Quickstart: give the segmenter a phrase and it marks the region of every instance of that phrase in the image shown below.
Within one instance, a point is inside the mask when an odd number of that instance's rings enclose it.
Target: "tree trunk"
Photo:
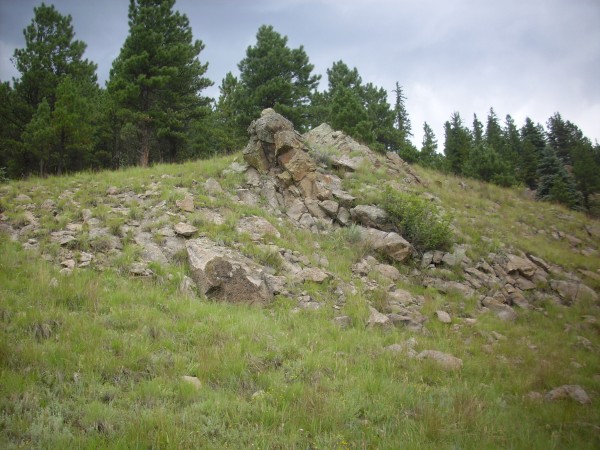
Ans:
[[[140,157],[139,164],[143,167],[147,167],[149,163],[150,143],[150,131],[147,126],[143,126],[141,134],[141,142]]]
[[[60,134],[59,151],[59,156],[57,172],[58,175],[61,175],[63,170],[63,162],[65,150],[66,142],[66,137],[64,129],[62,129]]]

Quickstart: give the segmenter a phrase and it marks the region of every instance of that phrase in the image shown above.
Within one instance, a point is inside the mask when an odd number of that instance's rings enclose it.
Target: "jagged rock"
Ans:
[[[289,132],[294,133],[293,124],[269,107],[261,112],[261,117],[253,121],[248,128],[248,132],[250,135],[250,140],[243,152],[245,161],[260,172],[265,173],[276,164],[276,134],[282,132]],[[279,144],[285,146],[288,141],[280,138]]]
[[[68,260],[63,260],[60,265],[67,269],[72,270],[74,269],[76,264],[74,260],[72,259],[66,259]]]
[[[591,400],[589,396],[586,392],[581,386],[577,385],[564,385],[549,391],[546,395],[546,399],[549,401],[553,401],[567,399],[571,399],[581,404],[590,404]]]
[[[180,222],[175,225],[174,225],[173,229],[176,234],[185,237],[190,237],[195,234],[198,230],[198,228],[190,224],[184,223],[185,222]]]
[[[57,231],[51,233],[51,239],[52,241],[57,243],[61,246],[65,246],[70,243],[78,240],[73,236],[73,232],[67,231]]]
[[[546,272],[550,272],[551,267],[543,259],[530,254],[526,256],[528,257],[528,259],[532,261],[535,264]]]
[[[142,259],[146,261],[150,261],[155,262],[162,264],[167,264],[168,260],[163,252],[161,247],[154,241],[151,233],[146,232],[142,232],[135,235],[134,240],[142,249]]]
[[[387,314],[387,316],[391,323],[395,326],[401,326],[411,331],[416,332],[421,332],[423,329],[423,324],[409,315],[406,315],[394,313]]]
[[[200,215],[203,221],[211,223],[215,225],[222,225],[226,222],[222,214],[214,210],[207,208],[200,208]]]
[[[236,231],[239,233],[247,233],[253,241],[259,241],[268,235],[270,235],[279,238],[281,233],[268,221],[262,217],[254,216],[248,216],[240,219],[236,227]]]
[[[491,297],[486,297],[482,302],[483,305],[495,313],[497,317],[504,321],[508,322],[513,321],[517,319],[517,314],[510,306],[503,303]]]
[[[378,264],[374,266],[373,270],[378,273],[382,276],[392,281],[396,281],[400,279],[401,275],[399,271],[396,267],[386,264]]]
[[[204,186],[206,191],[211,195],[218,195],[223,193],[224,192],[219,182],[213,178],[208,178],[205,183]]]
[[[531,281],[527,279],[522,277],[518,277],[514,282],[514,286],[519,288],[520,290],[524,291],[528,290],[532,290],[536,288],[536,285]]]
[[[382,229],[389,225],[387,223],[389,217],[386,211],[378,207],[370,205],[358,205],[350,210],[351,216],[354,221],[366,227]]]
[[[418,301],[410,292],[400,289],[388,292],[388,301],[397,303],[398,305],[407,306],[417,304]]]
[[[267,274],[265,274],[265,280],[270,290],[274,294],[286,294],[287,292],[286,288],[287,282],[287,278],[283,276],[278,276]]]
[[[297,142],[299,147],[290,148],[282,154],[278,156],[278,161],[291,175],[295,182],[301,182],[307,175],[307,174],[316,170],[316,166],[313,159],[308,155],[307,150],[301,147],[301,142]]]
[[[381,313],[374,308],[370,306],[369,309],[370,314],[366,325],[370,328],[389,328],[392,324],[391,320],[384,314]]]
[[[246,182],[249,186],[258,187],[261,185],[261,177],[259,173],[255,168],[251,167],[249,167],[245,172],[245,174],[244,174]]]
[[[398,234],[394,232],[386,232],[372,228],[368,228],[360,227],[361,239],[370,245],[372,249],[398,262],[403,262],[413,254],[413,249],[412,245]]]
[[[425,359],[434,361],[443,369],[452,371],[461,369],[463,364],[463,360],[452,355],[440,351],[432,350],[422,350],[417,356],[417,358],[422,360]]]
[[[507,254],[508,262],[506,266],[506,270],[509,274],[517,272],[526,278],[531,279],[535,273],[537,269],[535,265],[530,261],[515,255],[509,254],[508,256]]]
[[[449,314],[445,311],[441,310],[437,310],[435,314],[436,314],[438,320],[442,323],[448,324],[452,322],[452,320]]]
[[[349,328],[352,324],[352,320],[351,317],[344,315],[341,316],[333,317],[332,322],[338,326],[343,329]]]
[[[259,202],[258,196],[255,193],[248,189],[237,189],[236,193],[239,200],[241,202],[244,204],[251,206],[256,206]]]
[[[338,211],[337,218],[337,220],[341,225],[346,226],[350,225],[351,216],[349,211],[344,207],[340,207]]]
[[[79,267],[81,268],[89,266],[94,258],[94,255],[90,253],[84,252],[82,251],[79,256]]]
[[[210,298],[236,303],[263,304],[269,302],[272,298],[272,294],[265,280],[262,268],[238,252],[234,250],[220,246],[206,237],[186,241],[186,247],[192,276],[200,292]]]
[[[194,204],[193,197],[189,194],[184,197],[185,198],[180,200],[176,200],[176,206],[180,208],[182,210],[188,212],[193,212],[194,210]]]
[[[321,269],[312,267],[313,268],[305,268],[300,271],[295,277],[300,281],[309,281],[317,283],[321,283],[330,278],[330,275],[325,272]]]
[[[133,263],[130,268],[129,271],[130,275],[142,277],[150,277],[153,275],[153,271],[145,266],[145,264],[141,263]]]
[[[319,207],[330,217],[332,218],[336,218],[338,214],[339,208],[339,203],[333,200],[325,200],[318,203]]]
[[[598,294],[593,290],[581,282],[557,280],[553,280],[550,284],[552,289],[557,292],[564,301],[568,304],[587,298],[588,298],[594,301],[598,301]]]
[[[377,259],[369,255],[364,258],[352,266],[351,269],[354,274],[365,276],[369,274],[378,263]]]

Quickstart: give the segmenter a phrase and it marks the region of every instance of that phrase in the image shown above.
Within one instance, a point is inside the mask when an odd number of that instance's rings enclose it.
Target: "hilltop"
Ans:
[[[446,448],[498,448],[597,447],[600,416],[597,406],[600,381],[598,306],[600,282],[600,224],[562,206],[532,201],[528,190],[503,188],[408,165],[394,153],[379,154],[325,124],[301,135],[286,118],[267,109],[249,126],[250,139],[243,153],[188,163],[13,182],[0,186],[0,231],[3,235],[0,261],[2,340],[2,445],[10,447],[123,447],[222,448],[254,445],[258,448]]]

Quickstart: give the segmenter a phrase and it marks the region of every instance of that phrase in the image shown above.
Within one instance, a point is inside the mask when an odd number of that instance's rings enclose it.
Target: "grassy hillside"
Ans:
[[[517,448],[600,448],[600,327],[599,304],[586,297],[568,306],[529,293],[532,309],[519,310],[515,322],[506,322],[481,309],[478,298],[424,287],[420,258],[397,267],[402,276],[394,285],[424,299],[421,313],[429,319],[420,333],[404,328],[379,329],[366,326],[370,305],[381,304],[381,291],[374,285],[388,283],[374,274],[369,282],[354,280],[356,289],[340,304],[337,286],[352,279],[351,267],[369,253],[350,227],[319,234],[297,229],[260,206],[234,202],[235,188],[244,184],[243,174],[223,172],[239,154],[210,161],[16,182],[0,186],[0,385],[0,448],[340,448]],[[600,290],[599,224],[558,206],[529,201],[524,193],[414,168],[424,183],[409,189],[429,199],[453,217],[454,240],[467,248],[467,256],[474,262],[492,253],[529,252],[581,278],[591,289]],[[132,277],[130,269],[143,252],[130,231],[134,225],[146,230],[159,245],[165,240],[161,231],[183,219],[199,228],[198,234],[236,248],[259,263],[280,271],[280,260],[269,250],[276,245],[327,269],[334,276],[322,284],[307,282],[297,289],[326,306],[316,310],[298,310],[296,297],[279,295],[265,308],[212,302],[181,287],[189,271],[185,253],[175,253],[169,264],[148,263],[152,277]],[[383,172],[364,167],[345,181],[347,189],[366,203],[384,186],[398,184]],[[281,234],[260,245],[235,230],[239,219],[250,214],[267,219]],[[431,361],[409,356],[426,349],[448,352],[464,361],[461,370],[444,370]],[[592,400],[584,405],[569,398],[550,402],[545,395],[560,385],[580,385]],[[62,246],[51,235],[71,224],[80,224],[75,239]],[[65,271],[60,263],[70,260],[81,262],[85,253],[95,255],[88,266]],[[191,194],[195,211],[182,213],[175,202]],[[207,193],[205,180],[216,177],[225,192]],[[441,271],[448,280],[465,280],[461,268]],[[349,326],[341,327],[331,319],[342,312],[351,318]],[[90,216],[109,233],[97,234],[88,226]],[[450,313],[452,324],[435,319],[438,309]],[[211,221],[206,211],[218,212],[223,221]],[[108,192],[120,192],[118,207]],[[401,344],[403,351],[392,351],[391,344]],[[117,237],[121,248],[112,248],[113,237]]]

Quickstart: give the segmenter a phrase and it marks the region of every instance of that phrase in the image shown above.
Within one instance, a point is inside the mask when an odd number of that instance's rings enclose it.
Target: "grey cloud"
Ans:
[[[596,0],[507,0],[503,1],[463,0],[449,2],[441,0],[307,0],[207,1],[179,0],[175,7],[188,15],[196,38],[202,40],[206,46],[200,58],[209,62],[208,76],[216,83],[206,94],[217,97],[219,84],[227,71],[237,72],[237,64],[244,56],[246,47],[253,44],[258,26],[271,23],[280,33],[288,36],[290,47],[304,46],[317,72],[323,74],[322,89],[326,86],[325,70],[335,61],[341,59],[351,66],[356,66],[365,82],[373,82],[391,92],[396,80],[405,87],[416,143],[420,144],[422,123],[426,120],[434,129],[441,145],[443,124],[456,109],[470,125],[474,111],[484,120],[491,105],[501,118],[511,113],[520,126],[526,115],[542,123],[556,111],[579,125],[591,139],[600,139],[600,38],[600,3]],[[127,0],[108,0],[93,2],[70,0],[54,0],[59,11],[72,14],[77,37],[88,43],[87,57],[98,63],[100,80],[106,79],[113,59],[118,53],[127,32]],[[0,1],[0,79],[9,79],[6,49],[22,44],[21,30],[30,22],[35,1]]]

